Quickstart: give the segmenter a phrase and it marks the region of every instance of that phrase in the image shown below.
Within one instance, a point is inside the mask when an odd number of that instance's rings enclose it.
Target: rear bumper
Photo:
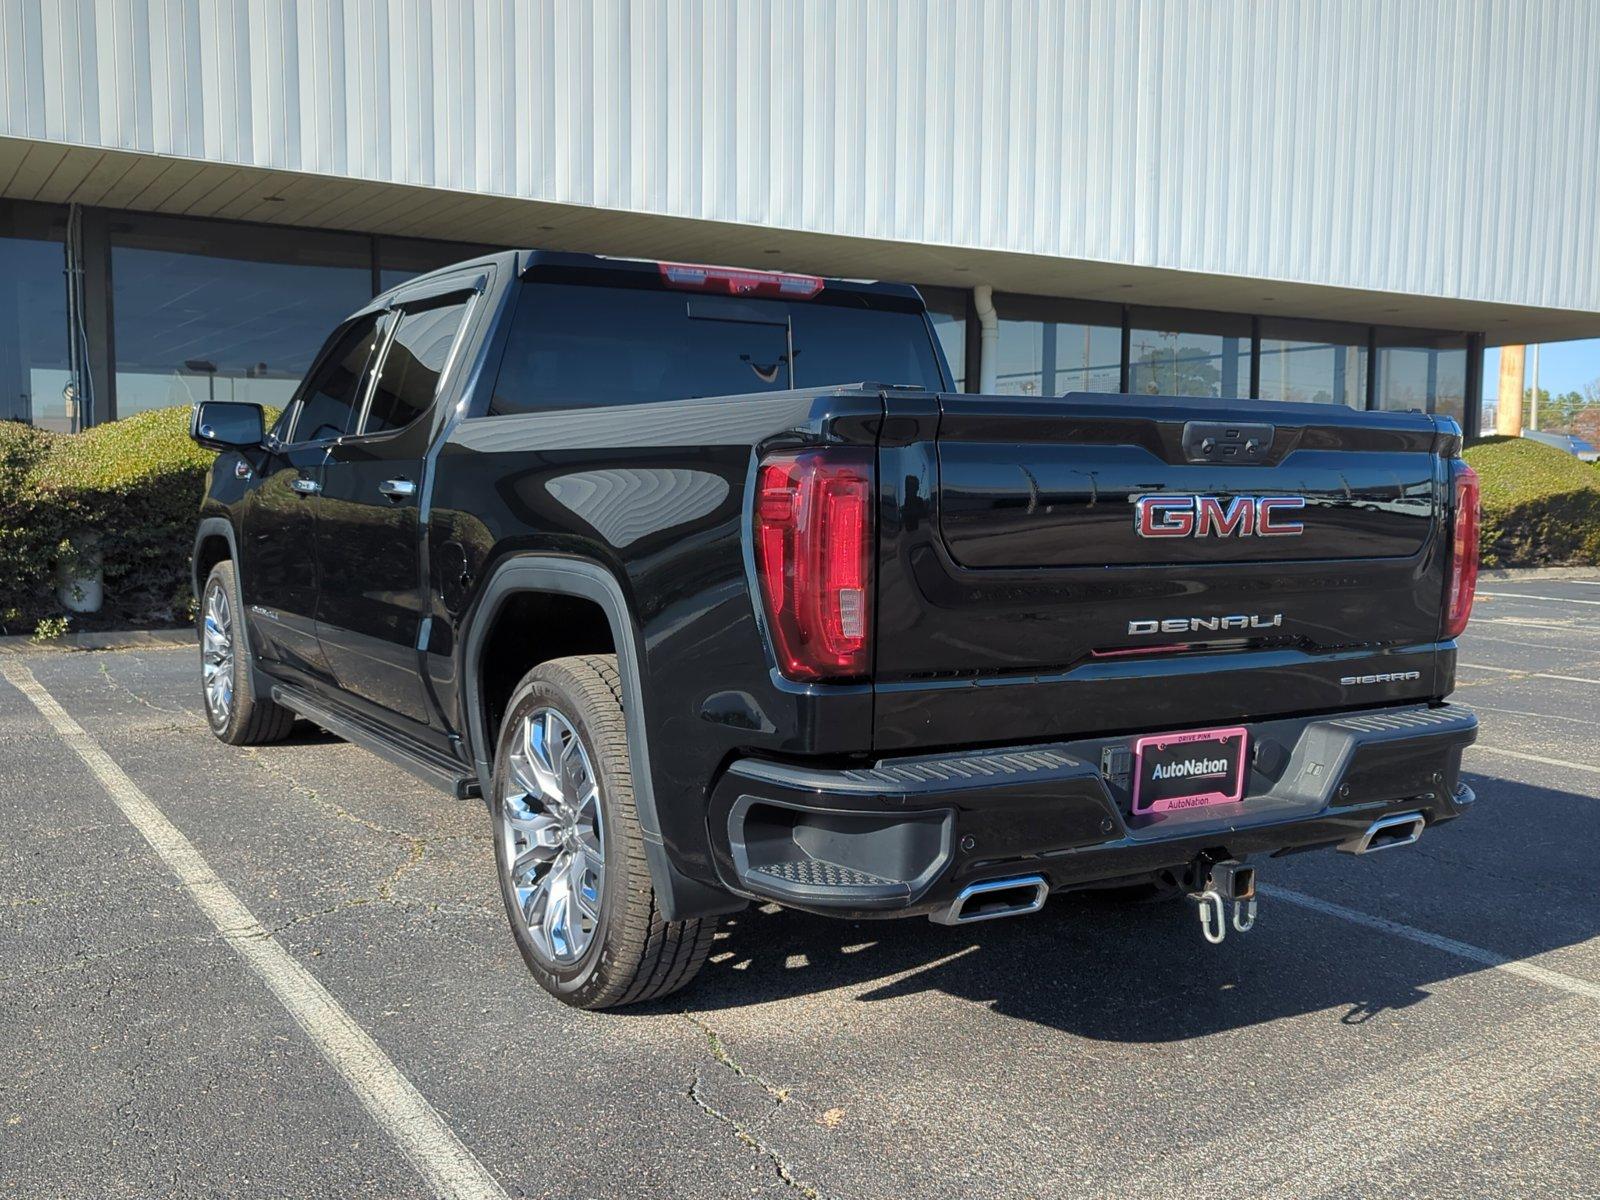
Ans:
[[[1023,874],[1043,875],[1053,891],[1103,886],[1182,870],[1203,854],[1227,859],[1333,846],[1358,836],[1375,820],[1390,813],[1421,812],[1429,825],[1455,818],[1472,802],[1472,792],[1459,783],[1461,752],[1476,739],[1477,719],[1460,705],[1415,705],[1248,724],[1254,756],[1243,801],[1174,813],[1132,817],[1123,757],[1133,738],[1097,738],[984,752],[885,760],[871,767],[838,770],[746,759],[733,764],[714,791],[709,815],[713,848],[723,883],[738,894],[822,913],[850,916],[910,916],[940,910],[971,884]]]

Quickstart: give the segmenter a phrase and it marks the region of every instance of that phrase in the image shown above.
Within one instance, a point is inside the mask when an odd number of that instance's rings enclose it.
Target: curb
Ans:
[[[40,641],[21,635],[0,637],[0,653],[27,653],[122,650],[128,649],[190,647],[196,643],[196,634],[192,628],[103,631],[86,631],[68,634],[58,639]]]

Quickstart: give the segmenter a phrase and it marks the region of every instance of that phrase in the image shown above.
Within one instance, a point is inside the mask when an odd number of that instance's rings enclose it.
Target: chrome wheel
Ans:
[[[231,607],[225,587],[216,586],[209,591],[205,604],[202,638],[202,673],[207,707],[215,724],[221,726],[227,723],[232,709],[234,681],[234,650]]]
[[[593,940],[598,926],[604,878],[604,848],[598,784],[590,757],[571,722],[552,708],[538,708],[519,721],[509,755],[506,787],[501,806],[505,865],[524,925],[539,955],[555,965],[569,966],[581,959]]]

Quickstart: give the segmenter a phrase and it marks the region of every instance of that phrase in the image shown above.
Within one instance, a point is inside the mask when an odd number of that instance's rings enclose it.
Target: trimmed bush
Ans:
[[[105,581],[105,605],[101,614],[72,620],[96,625],[171,624],[188,619],[190,609],[188,566],[205,475],[214,456],[194,445],[187,436],[189,408],[176,407],[146,412],[74,435],[49,435],[19,426],[7,427],[0,436],[0,614],[7,632],[32,632],[37,623],[64,613],[54,593],[55,568],[72,557],[74,540],[87,530],[98,535]]]
[[[36,620],[57,610],[48,585],[66,526],[41,504],[37,481],[39,466],[50,454],[58,436],[16,422],[0,421],[0,633],[32,632]]]
[[[1481,477],[1483,517],[1482,560],[1485,567],[1569,565],[1600,565],[1600,472],[1570,454],[1527,438],[1490,438],[1466,450],[1465,457]]]

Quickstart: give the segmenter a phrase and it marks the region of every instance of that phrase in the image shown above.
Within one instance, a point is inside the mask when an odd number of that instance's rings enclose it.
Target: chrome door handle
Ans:
[[[378,485],[379,492],[386,497],[396,501],[413,497],[416,492],[416,484],[408,479],[398,478],[384,481]]]
[[[314,495],[321,491],[322,485],[314,479],[300,477],[290,481],[290,486],[293,491],[303,495]]]

